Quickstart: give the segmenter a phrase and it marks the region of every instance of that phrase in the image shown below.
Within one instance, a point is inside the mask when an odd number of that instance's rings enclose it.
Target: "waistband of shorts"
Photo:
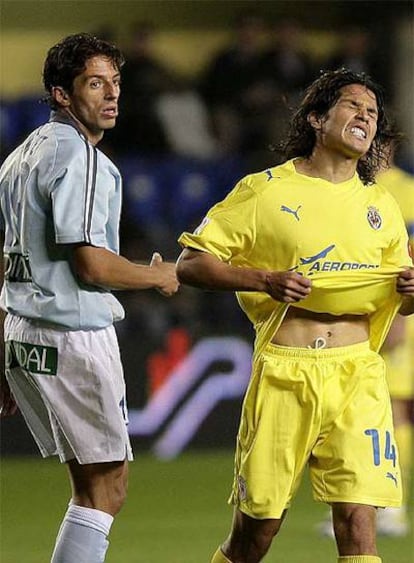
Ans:
[[[114,325],[110,324],[104,327],[92,328],[89,329],[85,328],[72,328],[54,323],[40,318],[30,318],[17,315],[10,313],[6,313],[4,324],[9,330],[20,329],[24,327],[28,327],[31,329],[50,330],[59,333],[66,333],[75,332],[80,333],[84,332],[87,333],[96,332],[94,333],[103,332],[109,330],[114,330]]]
[[[275,357],[305,359],[333,359],[349,357],[354,357],[357,355],[364,355],[371,351],[369,340],[362,342],[341,347],[325,348],[305,348],[282,346],[270,343],[264,349],[263,354]]]
[[[36,329],[49,329],[54,330],[58,332],[68,332],[69,329],[60,325],[38,318],[22,317],[24,316],[16,315],[11,313],[7,313],[5,319],[5,324],[11,328],[22,327],[24,326]]]

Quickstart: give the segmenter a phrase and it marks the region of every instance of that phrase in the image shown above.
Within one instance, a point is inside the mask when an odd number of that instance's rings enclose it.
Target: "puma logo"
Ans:
[[[280,209],[280,210],[291,214],[295,217],[297,221],[300,221],[299,215],[298,214],[299,210],[302,206],[303,205],[299,205],[296,210],[294,210],[284,205],[282,205]]]

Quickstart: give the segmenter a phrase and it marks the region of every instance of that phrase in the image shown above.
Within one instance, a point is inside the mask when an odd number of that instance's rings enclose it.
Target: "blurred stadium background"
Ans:
[[[212,203],[222,197],[245,172],[257,170],[278,162],[278,154],[266,148],[281,137],[287,118],[305,84],[317,76],[319,70],[339,63],[370,72],[385,88],[389,107],[408,138],[398,156],[398,165],[414,174],[414,66],[413,3],[409,1],[348,1],[178,0],[48,1],[2,0],[0,32],[0,159],[4,158],[28,132],[48,118],[48,108],[40,103],[42,62],[49,47],[70,32],[89,31],[113,40],[123,49],[127,57],[119,126],[105,137],[102,147],[120,167],[125,183],[125,202],[121,236],[123,254],[133,259],[148,260],[155,249],[174,261],[180,252],[176,240],[183,229],[194,229]],[[233,448],[242,396],[248,379],[253,333],[232,296],[183,288],[171,301],[151,292],[118,294],[126,309],[126,319],[117,326],[127,381],[131,434],[137,459],[131,468],[130,498],[112,533],[108,562],[199,563],[207,560],[230,526],[230,510],[225,503],[231,481]],[[1,422],[0,563],[42,563],[47,562],[63,507],[67,479],[56,461],[41,461],[20,416]],[[285,527],[267,560],[286,563],[329,562],[335,559],[333,542],[318,538],[314,527],[325,508],[313,503],[306,479]],[[413,536],[396,540],[380,540],[386,563],[413,563],[414,543]],[[221,68],[216,55],[238,44],[251,46],[239,56],[248,63]]]

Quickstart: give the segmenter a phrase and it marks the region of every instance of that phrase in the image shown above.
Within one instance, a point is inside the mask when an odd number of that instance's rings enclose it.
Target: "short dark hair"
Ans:
[[[62,87],[66,91],[72,93],[74,79],[84,71],[88,60],[96,56],[104,56],[111,60],[115,68],[120,70],[124,63],[124,58],[121,52],[117,47],[106,41],[87,33],[80,33],[68,36],[58,43],[49,49],[44,65],[43,72],[43,81],[44,87],[47,93],[45,100],[54,110],[58,107],[52,95],[52,88],[58,86]]]
[[[345,68],[335,70],[325,71],[307,88],[301,104],[292,118],[286,140],[281,143],[281,149],[287,159],[303,156],[308,158],[312,153],[316,140],[316,134],[314,129],[308,121],[308,117],[312,112],[318,117],[324,116],[335,104],[339,98],[343,87],[353,84],[359,84],[364,86],[375,94],[378,110],[377,132],[368,151],[358,162],[357,169],[359,175],[364,184],[374,183],[376,175],[388,159],[388,146],[401,137],[386,114],[383,88],[364,73],[357,73]]]

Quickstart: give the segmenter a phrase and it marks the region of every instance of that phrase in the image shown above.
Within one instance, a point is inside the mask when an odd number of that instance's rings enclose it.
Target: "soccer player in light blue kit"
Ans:
[[[3,240],[4,280],[1,296],[1,306],[4,312],[5,374],[1,374],[1,416],[13,414],[18,406],[43,456],[57,455],[68,467],[72,489],[72,497],[57,537],[51,563],[102,563],[108,547],[107,537],[114,518],[122,506],[126,495],[128,463],[132,456],[128,434],[124,377],[113,323],[123,318],[123,308],[110,291],[155,288],[168,297],[178,290],[174,264],[164,262],[156,252],[149,265],[134,264],[119,255],[118,233],[121,204],[121,177],[116,167],[96,146],[106,129],[114,127],[116,121],[123,56],[115,46],[86,34],[68,36],[49,50],[44,67],[43,78],[52,112],[50,121],[33,132],[6,160],[0,170],[0,228]]]

